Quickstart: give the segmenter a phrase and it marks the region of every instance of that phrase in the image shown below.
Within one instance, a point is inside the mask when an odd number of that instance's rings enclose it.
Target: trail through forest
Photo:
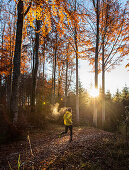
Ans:
[[[19,164],[22,170],[23,169],[74,169],[117,169],[124,170],[129,169],[129,154],[128,149],[125,149],[125,145],[129,146],[127,142],[125,143],[121,142],[123,139],[117,136],[112,133],[106,132],[98,129],[82,127],[73,129],[73,140],[70,144],[69,139],[69,133],[65,135],[60,138],[58,137],[60,132],[65,128],[59,126],[58,128],[54,128],[44,131],[39,130],[29,134],[29,137],[27,137],[23,140],[16,141],[9,144],[1,145],[0,148],[0,170],[9,169],[9,165],[13,169],[17,169],[18,165],[18,157],[20,162]],[[124,144],[124,148],[122,148]],[[29,142],[30,139],[30,144]]]

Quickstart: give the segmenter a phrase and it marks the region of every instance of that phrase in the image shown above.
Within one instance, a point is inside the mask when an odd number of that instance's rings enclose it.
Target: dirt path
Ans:
[[[112,156],[111,150],[109,149],[116,137],[111,133],[96,129],[92,128],[74,128],[73,133],[73,141],[69,144],[69,134],[58,139],[58,134],[64,129],[59,128],[57,129],[52,129],[47,132],[41,132],[41,131],[28,135],[31,143],[32,153],[31,155],[30,145],[27,138],[23,141],[14,142],[11,144],[5,145],[1,145],[0,152],[0,170],[9,169],[8,161],[13,169],[17,169],[17,163],[19,155],[20,154],[21,167],[24,167],[24,169],[56,169],[54,170],[61,169],[103,169],[124,168],[124,170],[129,169],[128,165],[124,164],[120,165],[119,160],[114,160]],[[128,157],[129,159],[129,154]]]

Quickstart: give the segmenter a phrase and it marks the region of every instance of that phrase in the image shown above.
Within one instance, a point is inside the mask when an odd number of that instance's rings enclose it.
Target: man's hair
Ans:
[[[68,106],[67,111],[72,112],[72,110],[70,106],[69,108]]]

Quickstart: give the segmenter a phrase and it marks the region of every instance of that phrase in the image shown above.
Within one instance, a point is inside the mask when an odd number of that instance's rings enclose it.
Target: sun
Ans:
[[[99,90],[97,88],[93,88],[89,90],[89,92],[90,96],[95,97],[99,96]]]

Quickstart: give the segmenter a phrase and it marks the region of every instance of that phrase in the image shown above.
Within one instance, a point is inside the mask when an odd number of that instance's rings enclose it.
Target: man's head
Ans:
[[[72,112],[72,110],[70,106],[69,108],[68,106],[67,111]]]

